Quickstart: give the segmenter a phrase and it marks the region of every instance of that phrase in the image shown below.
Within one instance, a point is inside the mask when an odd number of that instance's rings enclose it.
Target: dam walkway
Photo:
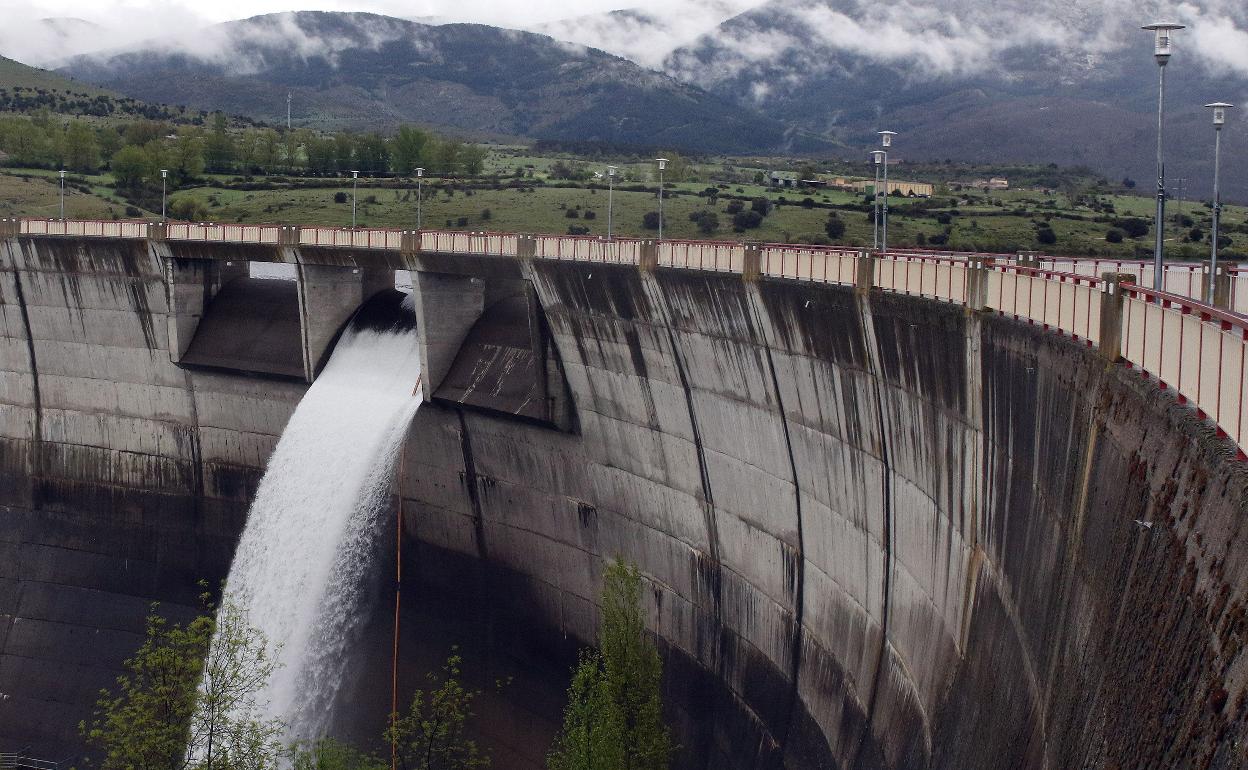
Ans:
[[[857,248],[683,240],[605,239],[601,237],[480,232],[129,221],[1,219],[0,237],[57,237],[161,240],[210,244],[248,244],[291,250],[275,261],[299,263],[299,247],[390,251],[405,255],[435,254],[518,259],[566,260],[634,267],[644,270],[676,269],[740,274],[744,280],[783,279],[853,286],[862,291],[877,289],[962,305],[970,311],[993,312],[1036,325],[1099,350],[1110,361],[1120,360],[1174,394],[1240,446],[1239,458],[1245,459],[1248,402],[1248,270],[1220,268],[1213,282],[1213,303],[1206,302],[1210,281],[1204,263],[1166,263],[1162,291],[1152,290],[1152,264],[1139,260],[1055,257],[1028,252],[1006,255],[900,250],[877,252]]]

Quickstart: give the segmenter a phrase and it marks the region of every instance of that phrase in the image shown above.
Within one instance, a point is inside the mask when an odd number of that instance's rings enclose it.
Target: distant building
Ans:
[[[898,194],[908,197],[931,197],[934,192],[934,186],[930,183],[889,180],[887,184],[887,194],[891,195]],[[871,179],[852,182],[852,189],[869,195],[875,192],[875,182]]]
[[[794,188],[798,186],[798,174],[795,172],[788,172],[772,171],[769,176],[769,182],[771,187],[776,188]]]

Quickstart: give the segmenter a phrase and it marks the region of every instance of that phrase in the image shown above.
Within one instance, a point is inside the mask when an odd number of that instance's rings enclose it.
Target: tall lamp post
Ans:
[[[1184,25],[1167,22],[1159,22],[1147,25],[1141,29],[1155,32],[1155,58],[1159,66],[1159,86],[1157,136],[1157,191],[1156,196],[1154,274],[1153,287],[1155,291],[1161,291],[1163,287],[1164,216],[1166,196],[1163,151],[1165,68],[1172,54],[1172,40],[1173,32],[1185,28]],[[1160,303],[1159,295],[1155,300]]]
[[[657,165],[658,163],[659,179],[658,208],[659,219],[658,236],[659,241],[663,239],[663,204],[664,192],[663,175],[668,159],[664,158],[655,158]]]
[[[357,215],[358,181],[359,170],[353,170],[351,172],[353,179],[352,210],[352,229],[356,229]]]
[[[875,172],[875,183],[873,189],[873,212],[872,216],[873,226],[873,249],[878,251],[880,247],[879,237],[880,227],[880,170],[887,153],[881,150],[874,150],[871,154],[874,162]]]
[[[613,237],[613,183],[617,170],[617,166],[608,165],[606,169],[606,174],[608,181],[609,188],[608,203],[608,223],[607,238],[610,242]]]
[[[1214,102],[1204,106],[1213,109],[1213,121],[1215,133],[1214,173],[1211,239],[1211,250],[1207,299],[1210,305],[1214,303],[1215,280],[1217,267],[1219,230],[1221,209],[1219,183],[1220,147],[1220,135],[1226,120],[1226,110],[1234,105],[1223,102]]]
[[[888,159],[887,148],[891,147],[893,137],[897,135],[894,131],[880,131],[882,149],[883,185],[882,222],[881,228],[880,251],[887,251],[888,221]]]
[[[167,220],[166,210],[167,188],[167,169],[161,169],[160,173],[162,181],[162,198],[161,221],[164,222]]]
[[[417,184],[417,230],[422,229],[422,197],[423,167],[416,167],[415,173]]]
[[[66,171],[62,169],[59,171],[60,197],[60,218],[63,222],[65,219],[65,185]]]

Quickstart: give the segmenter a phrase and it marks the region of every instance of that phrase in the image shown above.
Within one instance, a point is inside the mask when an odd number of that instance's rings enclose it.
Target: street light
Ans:
[[[873,249],[879,250],[880,210],[880,170],[886,156],[885,152],[881,150],[874,150],[871,154],[873,158],[875,170],[875,181],[873,189]]]
[[[420,230],[422,226],[422,185],[424,168],[418,166],[415,170],[415,174],[417,182],[417,190],[418,194],[417,201],[417,230]]]
[[[65,186],[66,170],[59,170],[60,188],[60,218],[63,222],[65,219]]]
[[[881,228],[880,251],[887,251],[888,219],[888,159],[887,148],[891,147],[893,137],[898,133],[891,131],[880,131],[882,147],[886,149],[882,151],[883,182],[882,223]],[[877,195],[880,188],[877,187]]]
[[[357,215],[358,181],[359,172],[356,169],[351,172],[353,179],[352,214],[352,229],[356,229]]]
[[[1204,106],[1213,109],[1213,122],[1215,130],[1215,146],[1211,244],[1211,251],[1207,300],[1210,304],[1214,304],[1214,294],[1218,252],[1218,242],[1221,206],[1219,184],[1220,144],[1220,134],[1226,120],[1226,110],[1234,105],[1223,102],[1214,102]]]
[[[606,169],[606,174],[609,186],[608,207],[608,227],[607,238],[610,242],[613,237],[613,183],[617,170],[617,166],[608,165]]]
[[[167,169],[161,169],[160,173],[162,181],[162,202],[161,221],[164,222],[167,220],[166,211],[167,187]]]
[[[1172,42],[1173,32],[1185,28],[1184,25],[1167,22],[1158,22],[1141,27],[1144,30],[1155,31],[1155,58],[1159,66],[1159,88],[1157,134],[1157,194],[1155,218],[1155,241],[1153,289],[1160,293],[1164,284],[1163,280],[1164,218],[1166,192],[1165,187],[1163,151],[1163,143],[1165,76],[1165,68],[1172,54]],[[1161,299],[1158,295],[1155,300],[1160,303]]]
[[[663,175],[668,159],[664,158],[656,158],[659,172],[659,182],[658,209],[659,218],[658,239],[662,241],[663,235]]]

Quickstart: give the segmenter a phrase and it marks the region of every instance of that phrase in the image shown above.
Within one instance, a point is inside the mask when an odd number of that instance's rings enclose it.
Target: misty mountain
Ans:
[[[287,91],[292,92],[295,125],[385,130],[402,123],[417,123],[479,137],[517,137],[666,145],[703,150],[743,152],[776,148],[784,140],[783,125],[736,103],[599,50],[555,41],[548,36],[469,24],[428,25],[373,14],[304,12],[269,15],[218,25],[167,45],[150,44],[102,57],[75,57],[61,72],[150,102],[181,103],[197,108],[244,114],[275,123],[285,123]]]
[[[1111,3],[1013,0],[988,5],[972,0],[898,0],[888,5],[818,0],[773,0],[729,20],[666,58],[666,72],[825,138],[860,148],[864,164],[878,129],[898,130],[897,158],[1085,164],[1116,180],[1129,176],[1145,187],[1154,183],[1157,77],[1150,36],[1140,30],[1135,14]],[[1176,38],[1177,52],[1168,70],[1167,131],[1168,178],[1187,177],[1189,190],[1205,193],[1211,188],[1213,131],[1202,105],[1215,99],[1243,103],[1248,94],[1248,72],[1238,74],[1201,59],[1195,22],[1187,40]],[[1248,123],[1240,113],[1224,133],[1224,190],[1248,200]]]

